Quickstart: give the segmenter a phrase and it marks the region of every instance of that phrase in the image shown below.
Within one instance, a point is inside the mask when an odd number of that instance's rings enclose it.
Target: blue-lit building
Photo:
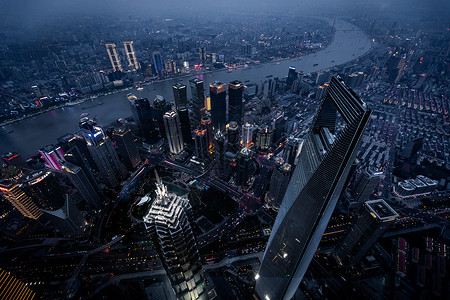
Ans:
[[[164,63],[161,55],[160,52],[153,52],[153,63],[155,71],[155,72],[160,78],[164,77]]]

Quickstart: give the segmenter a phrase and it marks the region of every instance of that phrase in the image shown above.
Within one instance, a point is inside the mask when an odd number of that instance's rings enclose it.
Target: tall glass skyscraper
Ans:
[[[154,52],[153,55],[153,60],[155,71],[160,78],[164,77],[164,63],[161,55],[160,52]]]
[[[255,290],[262,300],[291,299],[298,287],[312,259],[343,188],[351,165],[355,158],[360,139],[363,133],[371,112],[367,106],[345,83],[340,77],[333,77],[331,83],[315,117],[312,128],[307,136],[302,142],[297,164],[289,184],[272,231],[257,278]],[[339,113],[346,125],[339,133],[336,129],[336,120]]]
[[[187,106],[187,90],[186,85],[185,85],[181,83],[178,83],[174,85],[173,84],[172,88],[174,96],[175,105],[177,109]]]
[[[127,172],[124,166],[120,161],[118,156],[111,141],[104,133],[101,127],[97,126],[96,122],[86,117],[80,121],[80,128],[86,141],[89,150],[100,172],[100,179],[104,181],[109,186],[113,187],[119,184],[120,180],[126,178]]]
[[[203,81],[197,78],[195,78],[188,81],[191,89],[192,99],[192,104],[193,122],[194,126],[198,126],[200,124],[202,113],[203,108],[204,110],[204,104],[205,100],[204,95],[204,88]]]
[[[226,99],[226,84],[221,82],[217,81],[210,85],[211,109],[211,119],[213,126],[215,130],[221,130],[225,129],[226,123],[227,106]]]
[[[166,135],[169,146],[170,153],[174,154],[178,154],[183,151],[184,147],[183,137],[182,132],[180,126],[180,120],[178,115],[176,111],[170,111],[165,113],[163,117],[164,119],[164,123]]]
[[[243,105],[242,100],[243,92],[244,86],[243,88],[243,83],[240,81],[235,80],[229,83],[228,85],[229,107],[228,109],[229,111],[228,121],[235,121],[239,124],[242,124],[243,112]]]

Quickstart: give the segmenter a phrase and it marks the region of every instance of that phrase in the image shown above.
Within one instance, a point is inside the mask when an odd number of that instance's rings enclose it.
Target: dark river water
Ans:
[[[336,20],[335,24],[336,32],[332,42],[328,47],[316,53],[298,58],[272,63],[263,64],[259,66],[252,66],[248,69],[240,69],[230,72],[226,70],[213,72],[201,75],[196,75],[163,81],[144,86],[144,90],[138,91],[134,89],[98,97],[93,103],[101,101],[104,105],[94,106],[88,102],[47,112],[0,128],[0,133],[13,132],[0,136],[0,154],[5,152],[14,151],[26,156],[36,152],[40,148],[48,144],[56,144],[57,138],[67,133],[75,132],[78,128],[78,124],[81,114],[86,112],[92,117],[96,117],[99,124],[106,125],[120,118],[131,116],[130,105],[125,95],[131,92],[137,96],[152,99],[158,94],[163,96],[169,101],[173,101],[171,86],[175,83],[181,81],[187,84],[188,80],[194,77],[198,77],[204,80],[206,91],[209,83],[217,80],[228,82],[235,80],[255,82],[263,81],[270,75],[281,78],[287,76],[289,66],[294,66],[297,70],[308,73],[330,68],[350,61],[370,51],[371,41],[366,35],[351,24],[341,20]]]

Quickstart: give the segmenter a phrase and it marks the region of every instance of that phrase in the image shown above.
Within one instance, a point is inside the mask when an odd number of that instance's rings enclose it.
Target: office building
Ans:
[[[159,137],[164,139],[165,135],[164,114],[172,109],[170,103],[167,103],[166,99],[162,96],[160,95],[156,95],[156,96],[153,103],[153,117],[154,121],[158,127],[159,131]]]
[[[161,55],[160,52],[153,52],[153,64],[155,71],[155,72],[159,78],[163,78],[165,74],[164,73],[164,63]]]
[[[250,149],[244,147],[241,151],[237,153],[237,158],[236,156],[238,170],[237,179],[237,184],[241,186],[246,186],[254,170],[254,163],[252,159],[252,153]]]
[[[85,117],[80,120],[80,128],[88,146],[88,148],[99,171],[100,177],[99,179],[107,185],[111,187],[115,187],[127,176],[127,172],[124,166],[120,161],[110,139],[104,133],[102,128],[96,124],[96,122],[86,117]]]
[[[336,248],[335,253],[340,263],[353,266],[360,261],[375,244],[392,223],[399,215],[382,199],[372,200],[364,202],[361,213],[356,222],[347,233]]]
[[[137,97],[129,97],[132,112],[134,120],[138,126],[140,136],[144,138],[148,141],[152,141],[156,136],[156,132],[155,123],[153,119],[153,107],[151,106],[150,101],[146,98],[137,99]]]
[[[358,179],[353,189],[352,194],[353,201],[354,201],[360,205],[369,199],[370,196],[378,186],[382,175],[384,171],[371,167],[366,167]]]
[[[215,130],[224,130],[226,125],[227,106],[226,99],[226,84],[219,81],[215,81],[214,83],[210,84],[211,109],[211,118],[212,124]]]
[[[69,133],[62,136],[58,138],[58,145],[63,149],[64,155],[64,159],[83,168],[87,175],[92,175],[93,179],[92,171],[98,171],[97,167],[91,154],[88,148],[86,141],[83,137],[81,131],[79,131],[74,134]]]
[[[10,202],[23,216],[33,219],[37,219],[41,217],[42,213],[38,207],[33,201],[30,196],[26,194],[24,190],[21,188],[21,184],[20,180],[24,173],[15,166],[10,166],[4,165],[1,171],[0,190],[4,198]]]
[[[56,177],[48,170],[32,171],[21,178],[22,186],[26,193],[31,197],[33,201],[39,208],[49,210],[55,210],[59,208],[64,203],[65,192],[59,183]]]
[[[191,144],[192,144],[193,140],[192,141],[191,125],[189,116],[189,112],[187,106],[180,106],[177,110],[178,115],[179,115],[181,130],[183,138],[183,140],[186,145]]]
[[[240,136],[240,132],[238,123],[235,121],[231,121],[228,126],[227,131],[227,136],[228,144],[227,142],[228,149],[234,153],[235,153],[239,150]]]
[[[280,157],[275,160],[275,166],[270,182],[269,198],[270,204],[274,210],[279,210],[283,198],[288,186],[291,173],[291,165],[287,163]]]
[[[123,70],[118,53],[116,47],[117,46],[113,43],[107,43],[109,44],[105,44],[110,61],[114,72],[119,71],[123,71]]]
[[[202,130],[205,129],[207,130],[208,144],[209,149],[211,150],[214,148],[213,135],[213,127],[211,119],[207,116],[203,116],[201,121],[201,125],[200,127]]]
[[[71,182],[77,190],[88,205],[92,208],[97,210],[101,208],[101,198],[99,194],[100,189],[96,181],[92,182],[93,179],[89,177],[83,169],[79,166],[73,164],[68,161],[65,161],[61,163],[63,170],[68,177]]]
[[[257,127],[251,124],[247,123],[242,126],[242,135],[241,133],[242,139],[242,147],[246,148],[250,148],[254,145],[253,140],[254,131],[256,128]]]
[[[24,158],[19,154],[15,152],[9,152],[7,153],[6,153],[2,156],[3,160],[3,164],[15,166],[20,169],[29,168]]]
[[[29,288],[27,284],[26,284],[14,277],[11,273],[4,270],[0,268],[0,299],[7,300],[14,300],[18,299],[23,300],[30,300],[35,299],[36,293]]]
[[[320,71],[317,73],[316,80],[316,84],[318,85],[322,85],[328,81],[329,81],[330,77],[330,71],[328,70],[324,70],[326,71]]]
[[[192,104],[193,124],[194,126],[198,126],[200,124],[203,110],[205,109],[205,101],[204,88],[203,81],[197,78],[196,78],[189,80],[190,90],[191,88],[192,100]]]
[[[87,181],[86,185],[90,186],[89,191],[90,197],[82,197],[94,208],[98,205],[93,205],[93,203],[101,198],[100,188],[97,181],[94,176],[92,170],[95,163],[90,153],[85,140],[79,135],[67,134],[57,139],[59,143],[64,152],[64,161],[69,163],[81,169],[77,174],[82,172],[85,177]],[[67,174],[71,172],[67,170],[72,168],[70,167],[66,169],[62,163],[63,171]],[[82,190],[79,186],[75,185],[75,186],[80,192]],[[91,197],[97,200],[90,201]],[[71,180],[73,184],[75,182]]]
[[[172,86],[172,87],[174,98],[176,108],[178,109],[181,107],[186,107],[188,103],[187,98],[187,86],[181,83],[178,83]]]
[[[43,148],[39,149],[39,152],[44,160],[45,160],[46,167],[50,168],[51,169],[60,171],[62,168],[59,161],[63,160],[64,154],[64,153],[63,149],[59,146],[52,145],[48,145]]]
[[[69,200],[67,194],[63,205],[59,209],[55,210],[42,210],[45,216],[50,220],[57,230],[61,232],[65,236],[78,236],[82,234],[87,223],[84,217],[81,213],[77,207],[73,202]]]
[[[296,80],[297,76],[296,68],[291,66],[292,67],[289,67],[288,75],[286,81],[286,90],[290,90],[292,87],[292,83],[293,85],[294,80]]]
[[[141,158],[139,153],[133,136],[131,130],[124,125],[114,128],[113,137],[122,161],[127,169],[130,171],[132,171],[137,168],[141,162]]]
[[[200,257],[198,251],[193,231],[190,223],[192,219],[192,209],[188,199],[167,191],[167,187],[157,177],[156,198],[153,202],[147,214],[144,218],[145,225],[152,238],[155,240],[159,253],[167,274],[170,280],[177,299],[206,299],[203,273],[201,267]]]
[[[125,50],[126,55],[128,60],[128,67],[130,71],[135,71],[139,69],[139,65],[136,58],[134,49],[133,45],[133,41],[127,41],[123,42]]]
[[[165,113],[163,117],[164,121],[166,135],[170,153],[174,154],[178,154],[182,152],[184,148],[183,136],[181,130],[179,117],[176,111],[170,111]]]
[[[228,106],[228,113],[229,111],[228,120],[231,121],[235,121],[239,124],[243,123],[242,122],[243,116],[243,104],[242,99],[244,86],[242,82],[236,80],[228,83],[228,95],[229,99]]]
[[[208,149],[209,151],[208,139],[207,130],[205,129],[198,129],[193,132],[195,147],[195,155],[198,159],[203,160],[207,157]]]
[[[296,168],[293,173],[276,219],[263,258],[260,270],[257,276],[256,287],[255,291],[261,299],[291,299],[296,291],[311,261],[344,186],[349,170],[354,159],[371,112],[367,106],[345,83],[340,77],[333,77],[331,83],[314,119],[311,130],[302,143]],[[336,135],[336,120],[338,111],[346,126]]]
[[[258,129],[256,136],[256,140],[255,145],[257,149],[262,150],[268,150],[270,147],[272,143],[273,135],[273,130],[268,127],[270,126],[266,125],[261,125]]]
[[[287,140],[284,147],[283,152],[283,156],[284,161],[292,166],[296,164],[297,157],[299,153],[299,145],[301,144],[301,140],[292,136],[290,136]]]

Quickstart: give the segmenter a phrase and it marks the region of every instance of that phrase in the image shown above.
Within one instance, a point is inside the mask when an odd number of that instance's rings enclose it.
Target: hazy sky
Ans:
[[[26,24],[40,23],[55,16],[100,15],[114,15],[121,17],[129,15],[150,16],[172,16],[207,15],[213,16],[217,14],[225,13],[278,14],[303,14],[314,15],[324,12],[329,14],[344,15],[351,13],[374,14],[380,15],[384,14],[389,15],[396,11],[395,15],[403,15],[411,11],[429,17],[436,15],[445,16],[450,16],[450,0],[170,0],[11,0],[0,0],[0,17],[5,21]]]

